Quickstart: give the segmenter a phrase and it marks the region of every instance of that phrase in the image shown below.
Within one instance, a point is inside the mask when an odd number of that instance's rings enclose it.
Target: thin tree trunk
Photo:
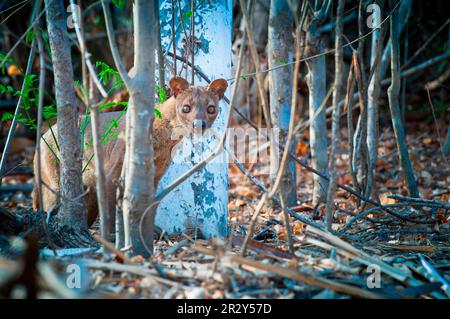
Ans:
[[[39,207],[42,211],[43,205],[42,178],[41,161],[41,130],[43,115],[45,85],[46,71],[44,67],[44,47],[42,39],[38,34],[37,39],[39,58],[40,75],[39,76],[39,89],[38,110],[37,114],[36,137],[37,169],[34,173],[36,175],[37,187],[37,192]],[[34,29],[37,31],[37,28]]]
[[[125,240],[125,246],[131,245],[134,252],[138,254],[149,255],[145,246],[152,247],[153,235],[153,229],[150,234],[146,231],[149,227],[153,227],[153,216],[149,214],[144,223],[146,227],[143,231],[144,243],[141,239],[139,226],[142,216],[153,200],[154,192],[154,176],[152,132],[152,126],[154,118],[155,86],[153,74],[155,74],[155,57],[157,26],[155,7],[151,1],[143,0],[136,0],[133,10],[134,32],[134,68],[136,72],[128,86],[130,97],[128,108],[127,139],[126,152],[131,155],[126,167],[123,205]]]
[[[360,173],[360,179],[361,191],[367,196],[372,179],[371,171],[371,165],[369,159],[367,143],[367,79],[365,71],[364,50],[365,42],[363,38],[365,31],[366,19],[365,17],[367,0],[362,0],[359,5],[358,25],[359,35],[357,54],[352,57],[356,59],[354,65],[355,76],[357,83],[359,95],[360,116],[358,120],[354,154],[355,156],[355,162],[359,157],[360,169],[356,171]]]
[[[339,102],[341,98],[341,93],[343,89],[343,53],[342,44],[343,24],[344,0],[339,0],[338,2],[336,18],[335,51],[335,80],[333,96],[332,134],[329,171],[330,169],[330,181],[327,195],[326,218],[326,222],[327,228],[331,230],[333,217],[333,207],[335,190],[337,182],[336,161],[336,156],[340,141],[339,123],[340,121],[340,109]]]
[[[347,81],[347,90],[344,105],[344,110],[347,110],[347,125],[349,152],[348,165],[351,175],[353,188],[360,192],[360,187],[357,178],[353,163],[354,154],[353,149],[354,151],[354,136],[353,117],[353,113],[352,98],[355,84],[354,82],[353,59],[351,63]]]
[[[399,58],[399,35],[398,22],[399,14],[394,10],[390,23],[391,45],[391,73],[392,81],[388,91],[388,96],[389,104],[392,120],[399,156],[400,164],[406,179],[407,186],[410,196],[415,197],[419,197],[419,193],[416,182],[413,169],[409,157],[405,134],[402,120],[401,119],[401,112],[399,104],[400,81]],[[394,1],[390,0],[391,8],[393,7],[392,2]]]
[[[272,0],[270,3],[269,26],[268,31],[268,52],[269,68],[285,63],[292,63],[294,54],[293,19],[287,0]],[[273,129],[279,131],[279,142],[285,144],[289,127],[289,121],[291,114],[292,89],[290,84],[293,76],[293,66],[288,66],[271,72],[269,76],[270,92],[270,110]],[[286,201],[286,205],[291,206],[296,205],[296,179],[295,164],[292,159],[288,159],[280,187],[280,191],[285,195]],[[270,150],[271,162],[278,162],[281,155],[280,149],[276,146]],[[292,152],[295,146],[295,137],[293,137],[291,147]]]
[[[373,196],[375,191],[374,178],[378,153],[379,118],[378,107],[378,101],[380,94],[381,82],[385,76],[388,67],[390,63],[390,57],[391,49],[390,40],[389,40],[385,49],[381,48],[382,42],[378,41],[380,37],[380,33],[379,29],[375,29],[372,36],[371,63],[372,67],[377,55],[382,54],[381,59],[377,66],[368,88],[368,98],[367,109],[368,113],[367,132],[367,142],[369,153],[369,157],[372,170],[368,187],[369,187],[367,196]],[[400,13],[399,29],[399,33],[401,33],[407,23],[412,4],[412,0],[403,0],[400,5],[396,10]],[[381,17],[379,17],[378,24],[381,20]],[[383,50],[383,53],[378,51]]]
[[[52,54],[52,60],[54,75],[54,81],[58,118],[58,141],[60,148],[60,190],[61,206],[58,217],[62,223],[74,227],[87,228],[87,220],[86,211],[82,195],[83,191],[82,174],[81,141],[78,123],[79,117],[76,98],[75,99],[73,72],[69,39],[67,35],[67,29],[65,13],[65,9],[62,1],[45,0],[46,7],[47,23],[49,41]]]
[[[159,1],[154,1],[155,11],[156,15],[157,29],[158,29],[157,34],[157,46],[158,68],[158,84],[161,89],[165,89],[165,75],[164,54],[161,39],[161,29],[159,13]]]
[[[374,12],[374,23],[376,27],[372,35],[371,52],[371,56],[370,65],[374,72],[372,77],[370,80],[368,88],[367,121],[367,143],[369,154],[369,158],[372,170],[368,173],[371,174],[369,180],[369,194],[365,194],[371,197],[375,191],[375,169],[378,156],[379,119],[378,100],[380,92],[380,61],[375,66],[375,61],[381,58],[383,43],[379,26],[381,22],[381,14],[376,9]]]
[[[154,76],[155,72],[155,56],[157,41],[156,37],[158,32],[154,2],[142,0],[136,0],[133,9],[134,43],[134,62],[133,71],[128,74],[121,60],[113,32],[111,14],[108,1],[102,0],[104,14],[109,43],[115,64],[129,92],[130,96],[126,118],[125,140],[126,146],[122,170],[122,178],[124,178],[124,190],[122,204],[124,236],[124,245],[132,248],[133,253],[149,256],[153,249],[153,236],[154,214],[144,214],[153,203],[154,195],[154,160],[152,134],[152,128],[154,116],[155,90]],[[120,224],[122,215],[119,211],[117,215]],[[117,234],[118,241],[122,241],[121,234]],[[121,230],[121,226],[116,224],[116,229]],[[118,193],[122,192],[119,185]]]
[[[399,7],[394,11],[400,15],[399,20],[398,32],[401,34],[408,20],[410,13],[412,5],[412,0],[402,0]],[[384,79],[385,75],[386,75],[387,69],[390,64],[391,50],[391,44],[389,40],[385,49],[384,50],[382,58],[380,62],[380,80]],[[392,6],[390,10],[394,9]]]
[[[96,190],[97,200],[100,222],[100,235],[110,243],[114,240],[113,228],[114,229],[114,219],[113,209],[111,206],[110,196],[113,196],[106,186],[107,186],[104,166],[104,148],[101,141],[99,110],[97,105],[93,105],[95,100],[94,95],[94,84],[92,78],[91,78],[89,90],[89,96],[88,105],[90,109],[91,125],[93,142],[96,180]]]
[[[307,82],[309,89],[309,114],[310,118],[314,117],[310,124],[310,141],[312,166],[323,174],[328,175],[327,137],[326,134],[326,113],[324,109],[316,114],[322,104],[326,95],[326,70],[325,55],[321,55],[313,59],[307,60],[308,71]],[[310,24],[306,36],[306,56],[313,56],[324,52],[324,44],[318,27],[319,17],[315,16]],[[328,187],[328,181],[314,174],[313,205],[326,201],[326,194]]]

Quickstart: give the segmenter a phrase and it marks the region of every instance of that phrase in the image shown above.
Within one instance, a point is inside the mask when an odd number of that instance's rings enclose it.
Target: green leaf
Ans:
[[[162,119],[162,113],[158,110],[160,109],[154,108],[154,113],[157,118]]]
[[[30,30],[26,35],[25,40],[28,45],[31,45],[32,42],[36,36],[36,32],[34,30]]]
[[[104,104],[100,106],[99,105],[99,110],[101,111],[107,108],[116,106],[120,105],[125,106],[125,108],[127,107],[128,103],[129,102],[109,102]]]
[[[281,59],[280,57],[279,64],[283,65],[287,64],[287,62],[285,58],[283,56]]]
[[[188,11],[182,14],[182,19],[185,20],[191,17],[192,15],[192,11]]]
[[[164,87],[156,86],[155,89],[158,96],[158,103],[160,104],[164,103],[167,99],[167,96],[166,91]]]
[[[46,121],[51,120],[57,118],[57,111],[55,105],[51,104],[53,105],[45,106],[43,108],[43,116]]]
[[[2,116],[1,120],[2,122],[6,122],[13,119],[14,117],[14,115],[13,114],[9,112],[5,112]]]
[[[125,0],[112,0],[113,3],[117,8],[122,9],[123,9],[125,4]]]
[[[123,81],[120,77],[119,72],[111,67],[105,63],[101,61],[97,61],[96,64],[96,68],[100,68],[99,74],[99,78],[105,86],[106,85],[113,79],[114,81],[112,87],[108,93],[115,90],[118,88],[126,87]]]

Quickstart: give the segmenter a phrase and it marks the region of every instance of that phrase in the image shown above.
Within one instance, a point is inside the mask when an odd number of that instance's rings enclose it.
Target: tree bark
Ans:
[[[398,150],[399,158],[401,167],[405,176],[408,190],[411,197],[419,197],[419,193],[416,182],[413,169],[409,157],[405,134],[401,117],[401,113],[399,103],[400,81],[399,58],[399,35],[398,22],[399,15],[395,10],[392,15],[390,23],[391,43],[391,73],[392,81],[388,91],[388,97],[393,126]],[[391,8],[393,8],[393,0],[390,0]]]
[[[155,57],[157,26],[155,7],[151,1],[143,0],[136,0],[133,10],[134,34],[134,67],[135,73],[131,78],[127,86],[130,96],[127,114],[127,125],[126,132],[127,138],[126,153],[130,154],[129,160],[126,164],[125,177],[125,185],[123,203],[125,246],[131,245],[134,253],[148,256],[149,252],[146,246],[151,248],[153,240],[153,231],[147,227],[153,227],[153,214],[148,214],[144,224],[146,229],[142,229],[143,236],[141,240],[140,221],[147,208],[152,204],[154,193],[154,176],[152,132],[152,127],[154,118],[155,90],[154,76],[155,72]]]
[[[326,222],[327,228],[331,230],[333,217],[333,207],[335,190],[337,182],[336,161],[336,155],[340,140],[339,124],[340,120],[340,108],[339,103],[341,99],[341,95],[343,88],[343,51],[342,44],[343,24],[344,0],[339,0],[338,2],[336,18],[335,45],[335,80],[333,96],[332,134],[329,171],[330,169],[330,181],[327,195],[326,218]]]
[[[287,0],[272,0],[270,3],[269,26],[268,31],[268,52],[269,68],[285,63],[292,63],[294,54],[293,19]],[[291,85],[293,74],[293,68],[291,64],[289,66],[272,71],[269,76],[270,94],[270,112],[273,130],[278,131],[279,137],[279,142],[285,144],[289,127],[289,121],[291,114],[291,110],[292,90]],[[287,206],[295,206],[297,201],[296,190],[296,179],[295,164],[292,159],[288,159],[287,166],[284,172],[280,186],[280,191],[285,195]],[[270,150],[271,162],[279,162],[282,153],[277,146]],[[294,152],[295,142],[295,138],[294,136],[290,148]]]
[[[314,117],[310,124],[310,138],[311,158],[312,166],[323,174],[328,175],[328,160],[327,147],[326,124],[326,113],[325,108],[316,114],[325,98],[326,94],[326,70],[325,55],[321,55],[315,58],[307,60],[308,72],[307,79],[307,83],[309,90],[309,114],[310,118]],[[310,23],[306,36],[306,57],[313,56],[324,52],[324,44],[318,26],[320,17],[318,13]],[[328,187],[328,181],[314,174],[313,205],[326,201],[326,194]]]
[[[368,148],[371,171],[368,173],[372,175],[369,179],[370,185],[368,185],[369,189],[369,194],[365,194],[368,196],[372,196],[375,190],[375,178],[374,180],[376,164],[378,157],[378,147],[379,125],[379,109],[377,101],[380,93],[380,61],[376,66],[374,61],[381,57],[383,45],[382,38],[380,42],[381,30],[379,26],[381,22],[381,12],[380,15],[376,9],[374,12],[374,24],[376,27],[372,35],[371,54],[370,64],[372,69],[375,68],[372,78],[370,80],[368,88],[367,121],[367,144]]]
[[[60,195],[61,205],[58,217],[62,223],[74,227],[87,228],[87,219],[83,196],[79,196],[83,193],[82,172],[81,141],[78,123],[79,117],[76,97],[75,99],[73,72],[69,39],[67,35],[67,30],[65,13],[65,9],[62,1],[45,0],[46,10],[48,34],[52,58],[55,91],[58,117],[58,141],[60,148]]]

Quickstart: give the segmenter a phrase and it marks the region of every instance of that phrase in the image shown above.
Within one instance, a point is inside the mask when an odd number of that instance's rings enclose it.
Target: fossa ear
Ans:
[[[217,79],[211,82],[208,87],[208,91],[212,92],[213,93],[219,97],[219,99],[222,99],[226,90],[228,86],[228,82],[225,79],[221,78],[222,79]]]
[[[169,81],[169,85],[175,97],[177,97],[178,94],[185,90],[189,88],[189,84],[188,81],[181,77],[175,76]]]

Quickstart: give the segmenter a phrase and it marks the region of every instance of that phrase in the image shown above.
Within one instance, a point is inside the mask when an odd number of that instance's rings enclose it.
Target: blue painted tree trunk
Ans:
[[[214,237],[224,237],[228,232],[227,215],[228,193],[228,159],[225,152],[188,179],[164,199],[158,207],[155,224],[170,234],[196,231],[207,238]],[[194,16],[195,36],[198,40],[195,49],[195,65],[205,73],[211,80],[231,77],[232,13],[232,0],[223,0],[210,2],[197,0],[195,4]],[[221,110],[217,119],[207,136],[201,141],[195,138],[184,137],[182,148],[178,149],[171,165],[159,184],[159,189],[165,187],[210,153],[215,147],[221,134],[225,128],[225,116],[227,112],[228,105],[221,101]],[[160,10],[162,47],[165,52],[172,51],[172,34],[171,30],[172,18],[170,0],[160,0]],[[178,6],[178,1],[175,1],[176,8],[175,17],[177,55],[182,56],[186,55],[186,48],[183,41],[185,36],[180,21]],[[186,31],[190,35],[190,1],[181,1],[182,10]],[[166,56],[167,63],[166,74],[167,79],[173,76],[171,66],[173,61],[170,57]],[[197,75],[194,80],[196,85],[208,85]],[[177,70],[180,71],[183,62],[177,61]],[[187,80],[191,79],[189,67]],[[185,76],[184,69],[180,75]],[[189,62],[191,55],[187,55]],[[230,88],[225,95],[229,95]]]

